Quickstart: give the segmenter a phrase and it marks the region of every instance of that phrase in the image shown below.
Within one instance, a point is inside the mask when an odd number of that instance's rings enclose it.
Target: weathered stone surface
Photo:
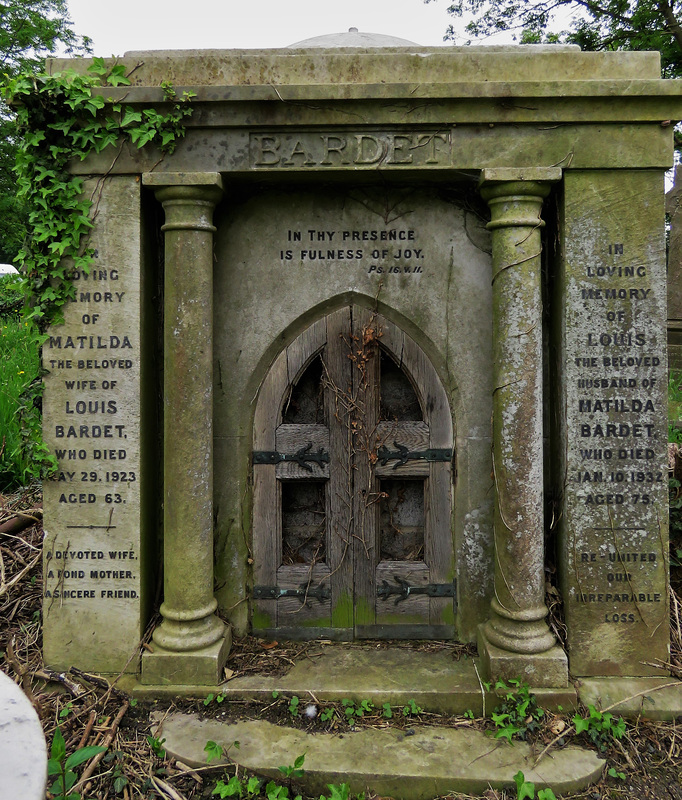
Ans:
[[[45,796],[47,777],[47,751],[41,723],[30,701],[17,685],[4,673],[0,671],[0,795],[5,798],[21,798],[21,800],[42,800]]]
[[[164,597],[160,610],[164,620],[152,635],[157,649],[143,660],[143,681],[150,683],[163,682],[163,672],[174,683],[213,683],[219,678],[230,644],[223,622],[214,614],[218,604],[213,595],[213,356],[213,210],[222,193],[222,181],[216,173],[202,174],[168,174],[164,183],[145,175],[165,209],[164,336]]]
[[[153,472],[148,466],[151,425],[144,429],[143,409],[154,386],[144,380],[149,366],[148,347],[142,342],[147,285],[143,277],[140,184],[134,177],[114,177],[85,189],[98,197],[98,215],[91,241],[97,255],[88,275],[76,275],[74,301],[65,307],[64,325],[53,327],[42,351],[45,369],[44,439],[60,463],[57,478],[44,484],[45,529],[44,562],[44,647],[46,663],[61,670],[77,663],[81,669],[113,673],[125,669],[136,672],[138,665],[135,654],[149,614],[147,575],[151,565],[146,557],[152,535],[147,504]]]
[[[425,728],[414,726],[412,735],[393,728],[359,730],[341,736],[333,734],[311,734],[261,721],[243,721],[232,724],[200,719],[197,715],[173,714],[163,721],[155,735],[165,738],[166,751],[190,766],[204,766],[206,762],[205,744],[209,739],[229,749],[237,739],[241,747],[230,749],[230,761],[275,779],[280,778],[279,766],[292,764],[299,755],[305,754],[303,785],[315,793],[327,791],[327,783],[348,783],[353,793],[370,790],[379,795],[405,800],[425,800],[456,791],[478,795],[489,788],[513,787],[513,775],[522,770],[526,780],[534,782],[537,789],[549,786],[557,793],[579,790],[600,777],[604,763],[594,752],[570,746],[554,752],[534,767],[537,756],[526,743],[494,742],[481,731],[437,727]]]
[[[85,668],[111,672],[126,665],[148,617],[146,572],[164,497],[165,599],[156,655],[145,656],[147,686],[219,680],[222,624],[215,615],[214,580],[220,607],[241,632],[249,630],[254,573],[252,538],[254,410],[273,364],[284,365],[288,387],[316,354],[306,350],[310,330],[342,309],[375,310],[419,350],[419,363],[435,371],[455,452],[442,485],[424,475],[424,515],[456,551],[457,572],[432,584],[450,590],[457,577],[457,620],[449,602],[447,631],[472,642],[496,595],[484,663],[543,682],[562,682],[545,618],[542,536],[558,518],[572,671],[578,674],[645,674],[667,656],[665,560],[665,379],[662,169],[671,163],[673,126],[660,122],[682,116],[682,85],[659,79],[659,54],[581,52],[571,48],[409,48],[128,54],[135,86],[103,90],[135,108],[163,102],[162,79],[197,92],[186,137],[172,156],[125,146],[73,166],[84,173],[117,175],[105,184],[94,241],[110,282],[124,263],[134,310],[101,314],[96,323],[130,328],[105,332],[121,350],[125,335],[134,351],[125,379],[99,410],[115,418],[108,432],[129,436],[115,451],[126,472],[91,463],[95,449],[62,450],[62,483],[78,482],[86,491],[59,492],[59,482],[46,487],[46,554],[68,554],[69,570],[46,570],[46,656],[53,666],[67,666],[77,655]],[[85,392],[114,389],[112,376],[69,386],[66,349],[105,346],[88,337],[97,310],[71,304],[62,339],[56,330],[47,345],[46,440],[55,448],[70,437],[66,416],[84,416],[89,439],[109,436]],[[482,170],[490,184],[508,183],[508,229],[524,229],[527,239],[496,236],[498,272],[494,272],[477,179]],[[166,237],[164,345],[148,314],[146,293],[158,281],[160,228]],[[352,597],[374,598],[376,574],[358,595],[337,592],[346,636],[367,611]],[[153,398],[163,382],[165,492],[150,481],[159,450]],[[561,168],[564,177],[545,202],[545,258],[541,261],[540,207],[548,185],[535,192],[533,219],[528,216],[527,184],[553,181]],[[496,479],[515,495],[498,516],[495,554],[492,521]],[[84,596],[94,581],[127,580],[129,588]],[[300,581],[285,590],[291,620],[299,620]],[[520,659],[522,653],[547,652],[551,670]],[[131,553],[135,568],[111,569],[117,552]],[[289,375],[288,351],[295,344],[304,355]],[[282,514],[273,512],[263,522],[278,535]],[[492,276],[509,289],[500,293],[493,308]],[[495,468],[491,470],[491,417],[495,416]],[[399,561],[386,560],[385,574],[393,581]],[[229,190],[211,215],[221,180]],[[556,506],[541,503],[549,480]],[[80,475],[67,467],[71,460],[88,462]],[[145,371],[155,358],[164,363],[157,376]],[[349,548],[365,541],[349,526]],[[540,396],[542,373],[555,394]],[[80,568],[93,555],[107,567]],[[362,514],[375,511],[370,488]],[[308,637],[316,631],[301,624],[293,633]],[[617,466],[602,468],[606,448]],[[405,605],[385,614],[395,622]],[[162,227],[161,203],[171,219]],[[186,216],[201,201],[203,213]],[[601,384],[614,376],[626,384]]]
[[[259,84],[266,85],[311,84],[315,85],[401,83],[513,82],[517,81],[549,83],[548,79],[569,81],[592,80],[597,76],[604,81],[658,79],[660,75],[660,55],[655,52],[582,52],[576,47],[425,47],[415,45],[405,48],[383,48],[366,52],[315,49],[311,52],[294,52],[289,49],[272,50],[132,51],[125,54],[123,59],[136,63],[143,61],[131,76],[134,85],[160,85],[164,80],[180,86]],[[89,60],[49,59],[48,68],[55,72],[68,68],[85,71]]]
[[[217,227],[215,293],[216,390],[215,403],[218,526],[224,550],[218,552],[217,578],[221,605],[234,606],[242,596],[247,574],[244,530],[250,529],[245,502],[251,453],[253,403],[262,380],[274,357],[317,317],[353,302],[372,308],[376,297],[379,311],[410,334],[431,359],[448,394],[456,425],[458,454],[481,471],[455,484],[454,536],[457,552],[473,569],[460,572],[461,631],[471,637],[490,597],[490,574],[484,565],[490,560],[491,490],[489,461],[491,304],[489,239],[477,215],[465,210],[469,189],[464,185],[457,191],[439,193],[412,189],[359,189],[329,187],[324,191],[263,189],[249,195],[228,197],[216,214]],[[242,628],[245,606],[237,606],[233,617]],[[464,538],[465,519],[471,539]]]
[[[197,649],[181,651],[173,651],[165,649],[154,643],[151,649],[143,654],[141,680],[144,685],[151,685],[159,687],[189,685],[196,687],[213,687],[220,683],[223,677],[223,668],[231,647],[231,631],[228,627],[215,642]]]
[[[661,671],[650,663],[668,660],[667,585],[667,496],[665,252],[662,219],[662,176],[648,172],[570,172],[566,173],[563,211],[563,270],[557,285],[560,355],[558,412],[563,416],[555,441],[562,463],[555,479],[564,499],[560,524],[562,585],[566,614],[571,671],[576,675],[657,675]]]
[[[480,662],[465,656],[456,659],[449,648],[434,651],[406,648],[347,645],[326,643],[321,645],[312,657],[297,661],[287,674],[279,676],[260,674],[241,675],[215,687],[183,686],[160,682],[154,686],[125,683],[126,687],[138,697],[147,698],[158,696],[171,697],[177,695],[202,698],[210,691],[223,694],[226,699],[270,701],[273,691],[321,702],[338,702],[344,698],[356,700],[370,700],[377,708],[387,702],[394,706],[403,707],[412,699],[426,711],[442,714],[464,714],[470,710],[476,715],[489,715],[500,702],[500,697],[482,686],[483,667]],[[541,688],[531,683],[540,707],[552,711],[577,709],[577,695],[574,688]],[[532,676],[522,672],[518,664],[514,676],[532,682]],[[552,666],[547,657],[539,661],[539,665]]]
[[[674,720],[682,715],[682,682],[673,680],[668,677],[650,678],[583,678],[578,683],[578,691],[581,702],[586,706],[593,705],[600,709],[611,708],[613,714],[629,717],[642,717],[648,719]]]
[[[667,287],[668,349],[669,369],[682,370],[682,211],[680,204],[682,189],[682,171],[678,165],[675,169],[675,184],[666,195],[666,211],[670,218],[670,230],[668,248],[667,271]]]

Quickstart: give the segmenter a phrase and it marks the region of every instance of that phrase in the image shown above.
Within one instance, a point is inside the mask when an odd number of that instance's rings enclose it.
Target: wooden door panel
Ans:
[[[329,478],[330,445],[330,435],[328,426],[312,424],[282,424],[277,427],[275,441],[275,451],[300,457],[300,462],[292,461],[282,461],[276,465],[276,475],[279,480],[316,478]]]
[[[378,419],[378,409],[380,364],[377,343],[379,331],[375,315],[363,308],[353,307],[352,329],[353,343],[353,372],[354,413],[351,421],[354,471],[353,509],[355,627],[375,625],[376,615],[376,568],[379,558],[378,554],[379,506],[380,498],[377,479],[373,470],[375,456],[373,445]]]
[[[330,423],[330,463],[335,467],[330,470],[329,489],[327,496],[327,504],[329,524],[328,561],[333,572],[331,583],[332,601],[332,627],[352,631],[353,623],[354,591],[353,586],[353,473],[351,461],[352,438],[351,425],[352,393],[352,363],[349,357],[351,353],[351,308],[344,308],[327,316],[327,345],[323,358],[325,394]]]
[[[452,531],[452,424],[446,394],[426,354],[401,330],[368,308],[344,308],[317,321],[279,355],[259,393],[254,423],[254,630],[274,635],[346,638],[354,631],[356,636],[411,638],[454,635],[454,599],[451,592],[454,575]],[[403,512],[387,525],[386,514],[393,514],[402,495],[411,497]],[[310,405],[308,388],[320,382],[322,394]],[[380,407],[383,369],[387,369],[385,405]],[[410,518],[417,497],[421,515],[416,522]],[[320,357],[316,371],[305,371]],[[308,495],[320,498],[306,507]],[[387,496],[395,506],[386,511]],[[321,529],[314,521],[319,514]]]

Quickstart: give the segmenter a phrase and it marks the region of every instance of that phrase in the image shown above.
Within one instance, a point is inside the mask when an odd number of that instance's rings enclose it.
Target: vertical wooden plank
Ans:
[[[378,421],[380,368],[380,356],[375,336],[370,332],[379,327],[376,317],[370,311],[354,306],[352,312],[353,345],[355,358],[352,363],[353,387],[356,409],[356,418],[352,420],[354,469],[355,482],[353,497],[353,524],[355,591],[355,625],[374,625],[376,618],[376,578],[375,571],[379,556],[379,507],[378,480],[374,474],[372,459],[372,446]]]
[[[435,462],[430,464],[430,475],[426,482],[425,493],[425,560],[430,570],[430,583],[451,583],[455,576],[454,545],[452,527],[452,495],[451,464],[444,462]],[[454,615],[455,601],[451,598],[430,598],[430,621],[432,625],[443,624],[454,625]]]
[[[431,447],[436,448],[453,447],[453,431],[452,420],[449,403],[443,386],[432,364],[423,351],[409,336],[405,333],[403,349],[403,365],[418,387],[423,404],[424,418],[430,429]]]
[[[276,584],[277,569],[281,563],[281,519],[279,490],[275,465],[254,465],[253,518],[253,538],[254,584],[272,586]],[[254,450],[274,451],[276,430],[279,419],[281,401],[288,384],[287,356],[284,350],[278,357],[265,378],[258,397],[254,421]],[[277,627],[277,600],[253,600],[253,629]]]
[[[401,329],[387,320],[382,315],[377,315],[376,319],[380,336],[379,341],[384,348],[391,353],[398,366],[402,367],[404,339],[405,335]]]
[[[289,380],[289,384],[295,384],[315,354],[319,352],[324,346],[327,338],[326,317],[322,317],[308,328],[291,343],[287,349],[287,361]]]
[[[354,476],[351,461],[351,427],[350,412],[353,391],[352,380],[352,363],[350,359],[351,315],[348,307],[327,316],[327,344],[323,357],[325,389],[325,406],[328,411],[330,434],[330,477],[327,487],[326,503],[328,526],[327,554],[331,571],[330,582],[332,594],[332,627],[352,628],[354,599],[353,580],[353,529],[352,504]]]
[[[435,462],[429,464],[425,492],[425,560],[429,570],[429,582],[434,583],[450,583],[455,576],[454,549],[452,526],[452,463]],[[429,431],[429,447],[434,448],[452,448],[454,444],[451,411],[445,390],[431,362],[421,348],[406,333],[394,334],[392,324],[384,320],[382,342],[390,350],[400,341],[401,345],[402,367],[412,379],[422,403],[424,419]],[[431,598],[429,615],[431,625],[454,624],[454,600],[447,598]]]

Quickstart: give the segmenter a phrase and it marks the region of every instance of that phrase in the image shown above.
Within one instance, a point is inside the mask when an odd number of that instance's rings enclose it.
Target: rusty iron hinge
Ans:
[[[315,587],[303,583],[296,589],[283,589],[276,586],[269,586],[259,585],[254,587],[252,595],[254,599],[279,599],[285,597],[295,597],[303,604],[308,598],[315,598],[321,603],[330,599],[331,595],[330,589],[322,583]]]
[[[378,448],[377,455],[379,462],[383,467],[390,461],[397,460],[392,469],[396,469],[411,460],[424,460],[430,462],[444,462],[451,461],[452,457],[452,448],[446,448],[440,449],[436,448],[432,448],[420,451],[410,451],[408,447],[399,443],[394,441],[395,451],[390,451],[387,447],[383,446]]]
[[[310,463],[316,463],[321,470],[324,464],[328,464],[330,460],[329,454],[321,446],[316,452],[312,452],[312,443],[308,443],[306,446],[302,447],[294,454],[286,454],[273,451],[253,451],[253,464],[277,464],[281,462],[292,462],[297,463],[300,467],[309,472],[314,471]]]
[[[393,579],[397,583],[391,584],[385,580],[382,581],[382,585],[377,587],[377,596],[386,599],[392,596],[396,596],[395,604],[402,602],[412,595],[425,595],[429,597],[456,597],[456,582],[441,584],[430,584],[414,586],[410,585],[408,581],[399,576],[395,575]]]

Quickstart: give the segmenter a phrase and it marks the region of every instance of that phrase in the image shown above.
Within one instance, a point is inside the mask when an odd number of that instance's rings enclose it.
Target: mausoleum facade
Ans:
[[[665,173],[672,163],[672,121],[682,116],[678,82],[661,80],[658,53],[584,53],[575,47],[454,48],[321,46],[305,42],[284,50],[126,53],[133,86],[105,91],[135,108],[164,104],[163,81],[195,95],[185,137],[171,157],[122,147],[75,165],[97,197],[92,271],[75,275],[76,296],[45,345],[45,438],[60,462],[58,478],[45,486],[45,659],[52,667],[136,673],[147,686],[219,684],[233,630],[272,639],[444,639],[478,643],[482,669],[491,676],[522,677],[534,686],[564,687],[572,676],[664,676],[669,644],[667,519]],[[158,600],[162,618],[140,663],[137,649]],[[546,587],[561,604],[566,633],[549,622]],[[88,61],[53,61],[50,69],[86,69]]]

